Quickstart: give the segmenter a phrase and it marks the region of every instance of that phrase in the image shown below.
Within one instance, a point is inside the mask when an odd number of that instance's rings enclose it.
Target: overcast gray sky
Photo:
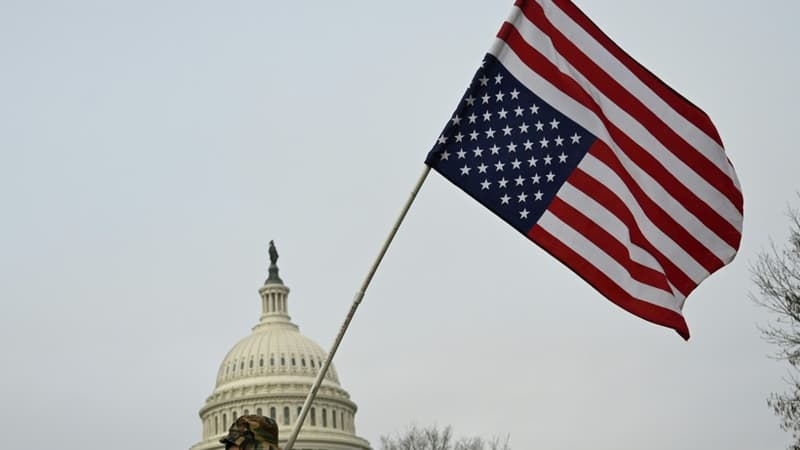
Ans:
[[[289,312],[305,333],[328,349],[362,279],[421,170],[424,159],[512,6],[511,0],[369,2],[169,1],[0,1],[0,323],[0,428],[8,448],[51,448],[186,449],[201,438],[198,411],[211,391],[222,356],[258,321],[258,289],[266,278],[268,240],[278,242],[282,278],[292,289]],[[741,250],[733,264],[713,275],[690,296],[684,310],[693,338],[687,343],[670,330],[647,323],[615,307],[559,263],[435,173],[429,177],[373,283],[334,361],[343,384],[359,407],[356,430],[377,448],[379,435],[402,430],[410,422],[452,424],[457,435],[509,435],[514,449],[781,449],[790,442],[764,401],[770,392],[785,390],[786,366],[767,357],[774,350],[761,340],[757,328],[771,317],[750,302],[748,264],[771,238],[780,243],[787,234],[786,206],[794,202],[800,158],[795,144],[800,3],[794,1],[582,0],[577,4],[628,52],[712,116],[737,169],[745,195],[745,226]]]

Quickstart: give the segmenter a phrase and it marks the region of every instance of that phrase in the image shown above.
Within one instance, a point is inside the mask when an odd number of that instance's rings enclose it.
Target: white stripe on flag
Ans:
[[[585,238],[581,233],[575,230],[547,210],[537,223],[537,224],[567,246],[577,252],[592,265],[607,276],[622,289],[633,297],[647,303],[651,303],[681,314],[680,308],[681,300],[664,291],[639,282],[631,278],[626,268],[621,265],[593,243]]]
[[[729,175],[733,180],[738,182],[730,162],[717,156],[725,151],[717,142],[681,115],[655,93],[624,65],[611,54],[578,24],[559,8],[548,1],[536,1],[542,5],[547,18],[595,63],[641,101],[673,130],[719,168],[723,172]],[[738,213],[736,207],[728,202],[731,207]]]
[[[578,123],[599,138],[613,145],[613,141],[607,133],[606,129],[594,113],[551,84],[535,72],[531,71],[503,41],[498,39],[491,51],[511,74],[549,104],[558,106],[561,113]],[[610,172],[600,177],[584,166],[588,154],[579,166],[615,192],[624,200],[633,213],[643,232],[660,251],[673,260],[679,268],[697,284],[710,274],[671,239],[650,221],[625,185],[611,169],[602,164],[603,170]],[[614,183],[613,187],[607,183]],[[656,239],[649,238],[656,235]],[[666,247],[670,251],[663,251]],[[596,163],[603,164],[595,159]]]
[[[671,152],[642,125],[607,97],[555,50],[549,37],[542,31],[520,14],[515,25],[527,42],[563,72],[569,74],[592,98],[600,107],[607,119],[658,161],[685,186],[708,205],[724,205],[723,211],[716,210],[729,223],[736,228],[741,221],[741,215],[726,197]],[[659,183],[627,157],[610,137],[603,139],[620,159],[626,169],[652,200],[656,202],[679,223],[700,241],[721,260],[726,261],[737,252],[690,212]]]
[[[665,270],[651,254],[634,243],[630,239],[630,231],[626,224],[610,212],[593,198],[566,182],[558,192],[557,197],[573,207],[580,206],[579,211],[594,222],[612,236],[627,248],[632,260],[646,267],[663,274]]]
[[[684,274],[697,284],[708,276],[709,272],[649,219],[624,183],[614,171],[592,155],[587,154],[577,168],[584,171],[617,195],[630,211],[648,242],[667,258],[673,262]],[[580,210],[582,205],[572,205]]]

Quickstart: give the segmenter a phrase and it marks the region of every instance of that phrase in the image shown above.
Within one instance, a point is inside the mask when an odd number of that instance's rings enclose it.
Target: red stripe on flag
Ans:
[[[667,103],[676,111],[715,141],[722,147],[722,141],[716,129],[707,114],[669,86],[630,56],[615,43],[590,19],[569,0],[550,0],[557,6],[588,34],[624,65],[655,93]],[[528,0],[523,0],[523,3],[528,3]]]
[[[548,207],[549,211],[575,230],[593,243],[626,269],[632,279],[667,292],[672,295],[672,290],[667,281],[665,274],[643,265],[631,259],[630,249],[605,230],[575,208],[556,196]]]
[[[563,92],[582,104],[594,104],[593,100],[585,90],[573,79],[562,72],[534,48],[527,44],[514,26],[508,22],[504,22],[499,31],[497,37],[505,42],[533,72],[535,72],[555,85]]]
[[[614,141],[630,160],[647,173],[689,212],[693,215],[712,232],[734,249],[738,248],[741,237],[741,233],[729,222],[691,191],[654,157],[618,128],[612,124],[607,124],[608,131]]]
[[[696,283],[650,242],[641,230],[628,206],[619,196],[604,185],[580,169],[576,169],[570,176],[567,182],[595,200],[626,225],[629,231],[631,242],[649,253],[661,266],[669,282],[679,290],[684,297],[688,295],[696,287]]]
[[[530,239],[559,260],[590,284],[607,298],[622,308],[648,321],[674,329],[687,341],[690,335],[687,324],[682,316],[675,312],[647,302],[646,300],[634,298],[602,272],[573,250],[564,244],[538,225],[532,228],[528,235]]]
[[[623,180],[634,195],[644,211],[657,227],[670,237],[710,272],[722,266],[723,262],[662,209],[658,204],[648,197],[621,164],[617,158],[605,144],[597,149],[605,149],[598,158],[607,163]],[[529,45],[512,25],[506,22],[498,35],[519,57],[525,64],[563,92],[582,104],[597,115],[607,128],[611,129],[615,128],[603,114],[602,110],[585,90],[581,88],[574,80],[562,72],[537,50]],[[594,153],[595,146],[589,153]]]
[[[668,150],[728,199],[741,213],[742,207],[742,194],[728,175],[688,143],[638,99],[595,63],[580,49],[568,39],[547,19],[542,8],[538,3],[527,1],[522,9],[526,17],[540,29],[547,34],[560,54],[610,100],[637,120]],[[649,153],[645,151],[626,135],[625,140],[635,148],[620,145],[635,162],[649,173],[682,204],[705,223],[733,248],[739,247],[740,233],[727,221],[689,190],[668,171]]]
[[[606,144],[598,140],[590,149],[590,153],[605,164],[621,178],[652,223],[669,236],[709,272],[713,272],[724,265],[723,261],[718,258],[687,230],[676,221],[654,201],[647,196],[636,182],[624,168],[617,157]]]

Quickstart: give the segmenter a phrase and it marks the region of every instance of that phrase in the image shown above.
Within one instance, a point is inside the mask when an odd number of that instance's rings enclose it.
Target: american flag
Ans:
[[[706,277],[732,260],[740,244],[743,216],[742,195],[734,169],[725,154],[720,137],[707,115],[644,68],[618,47],[569,0],[518,0],[450,120],[426,159],[426,163],[573,270],[618,306],[644,319],[671,328],[688,340],[689,332],[681,311],[686,297]]]

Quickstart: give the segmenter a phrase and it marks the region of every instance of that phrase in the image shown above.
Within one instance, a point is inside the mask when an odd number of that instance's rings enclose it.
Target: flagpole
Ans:
[[[319,388],[328,370],[332,360],[357,309],[362,300],[369,285],[392,241],[430,171],[430,167],[426,164],[424,169],[401,211],[381,249],[360,288],[356,293],[349,311],[319,372],[303,405],[293,430],[282,450],[292,450],[293,446]]]

